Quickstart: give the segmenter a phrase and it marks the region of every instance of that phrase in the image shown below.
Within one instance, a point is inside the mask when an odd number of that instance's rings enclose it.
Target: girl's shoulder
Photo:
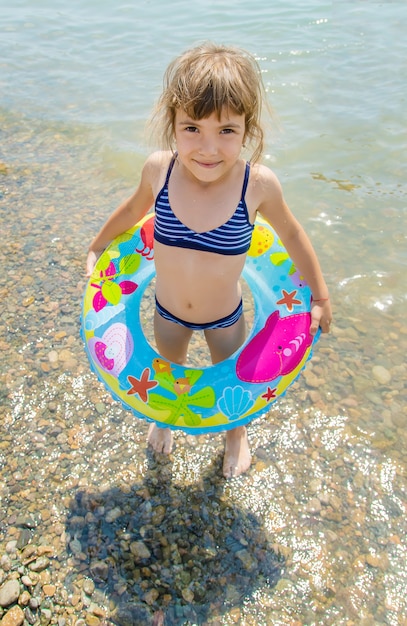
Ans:
[[[265,200],[275,199],[282,196],[282,190],[281,185],[277,176],[270,168],[263,164],[259,163],[253,163],[251,167],[249,183],[249,192],[252,196],[254,203],[258,206],[262,204]]]
[[[147,182],[148,182],[151,187],[156,189],[165,178],[172,159],[174,155],[171,151],[155,151],[147,158],[144,164],[142,174],[142,179]]]
[[[144,164],[143,171],[149,174],[158,172],[162,170],[163,168],[168,169],[169,166],[174,155],[171,151],[155,151],[148,156]]]
[[[266,185],[270,187],[279,187],[281,186],[277,176],[269,167],[261,163],[255,163],[251,165],[251,177],[254,184],[261,184]]]

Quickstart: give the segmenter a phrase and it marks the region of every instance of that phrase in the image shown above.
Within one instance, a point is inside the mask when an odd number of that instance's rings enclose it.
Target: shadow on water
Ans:
[[[144,483],[131,485],[126,490],[115,488],[100,492],[78,491],[71,507],[67,520],[69,548],[73,561],[73,577],[79,571],[93,580],[98,590],[104,594],[112,609],[109,623],[121,626],[182,626],[192,624],[205,624],[208,617],[224,614],[253,596],[258,588],[265,585],[274,586],[280,578],[283,566],[282,558],[272,550],[272,541],[259,518],[251,512],[225,499],[217,468],[211,467],[199,484],[182,486],[173,482],[171,460],[155,461],[151,456]]]

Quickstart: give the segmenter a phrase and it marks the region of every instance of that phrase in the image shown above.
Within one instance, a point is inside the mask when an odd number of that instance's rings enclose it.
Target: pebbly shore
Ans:
[[[95,158],[97,139],[81,132],[9,117],[2,119],[3,141],[0,169],[0,211],[2,242],[0,249],[1,348],[0,409],[0,626],[123,626],[229,626],[237,623],[246,626],[407,626],[406,368],[407,327],[400,302],[388,313],[371,306],[380,291],[376,281],[336,283],[331,241],[319,246],[331,277],[335,316],[332,335],[320,339],[312,359],[282,401],[249,426],[249,438],[254,457],[249,474],[227,483],[221,476],[223,434],[193,437],[177,431],[173,455],[156,459],[146,448],[147,425],[121,408],[90,372],[79,334],[86,246],[99,225],[134,184]],[[191,358],[205,359],[201,337],[191,347]],[[144,303],[146,335],[151,305]],[[398,289],[390,279],[385,289]]]

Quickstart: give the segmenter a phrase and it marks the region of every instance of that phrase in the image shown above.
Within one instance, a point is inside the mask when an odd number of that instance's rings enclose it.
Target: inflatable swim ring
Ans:
[[[91,367],[113,396],[138,417],[155,422],[160,426],[183,430],[193,434],[226,430],[246,424],[267,410],[297,377],[311,354],[313,339],[309,332],[311,293],[271,227],[261,219],[256,221],[243,273],[254,298],[254,320],[249,336],[241,348],[226,360],[214,365],[198,369],[171,363],[156,352],[145,337],[140,320],[140,304],[145,290],[155,275],[153,240],[154,215],[150,213],[134,227],[114,240],[100,257],[85,290],[82,315],[82,335]]]

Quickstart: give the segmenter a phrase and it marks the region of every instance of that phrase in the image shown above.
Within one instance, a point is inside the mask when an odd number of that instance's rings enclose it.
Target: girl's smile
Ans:
[[[204,162],[196,160],[195,161],[196,163],[202,167],[210,169],[213,168],[217,167],[220,163],[219,161],[213,162]]]

